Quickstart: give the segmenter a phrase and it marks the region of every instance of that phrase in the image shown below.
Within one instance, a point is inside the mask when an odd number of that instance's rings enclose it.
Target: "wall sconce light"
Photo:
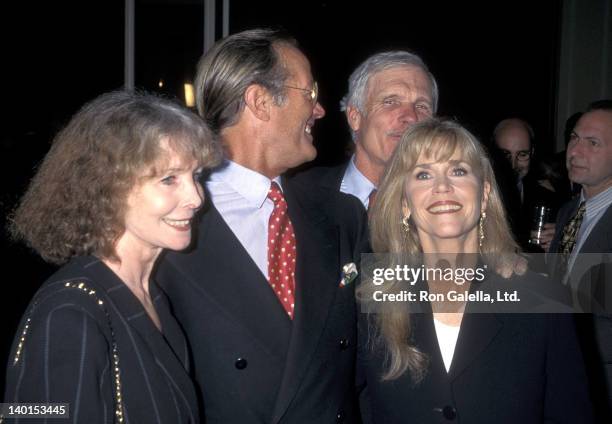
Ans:
[[[195,103],[194,88],[193,84],[189,83],[185,83],[184,86],[185,98],[185,102],[187,107],[195,107]]]

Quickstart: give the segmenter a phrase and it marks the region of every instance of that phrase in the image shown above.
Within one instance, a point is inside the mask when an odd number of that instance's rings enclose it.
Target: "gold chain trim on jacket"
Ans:
[[[121,383],[119,361],[119,357],[114,330],[111,324],[110,316],[105,306],[104,301],[99,298],[95,290],[91,289],[83,282],[67,282],[63,285],[68,288],[74,288],[82,291],[93,298],[106,315],[111,334],[112,356],[112,361],[113,365],[112,369],[115,388],[114,392],[115,400],[115,414],[116,422],[123,423],[124,419],[122,399]],[[17,365],[21,357],[31,321],[31,316],[28,316],[19,340],[13,362],[13,366]],[[38,304],[34,302],[30,310],[30,315]],[[0,424],[4,422],[5,417],[0,415]]]

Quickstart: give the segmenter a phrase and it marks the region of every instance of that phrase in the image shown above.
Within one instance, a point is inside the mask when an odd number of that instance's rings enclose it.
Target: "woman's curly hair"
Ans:
[[[195,159],[203,168],[212,168],[221,160],[221,150],[204,121],[189,110],[167,99],[141,92],[116,91],[102,95],[85,105],[56,136],[47,154],[10,220],[9,229],[14,239],[23,241],[40,254],[46,261],[61,264],[78,255],[95,255],[102,258],[116,259],[115,244],[124,232],[124,216],[128,194],[144,173],[156,173],[167,158],[167,151],[162,146],[166,146],[187,160]]]

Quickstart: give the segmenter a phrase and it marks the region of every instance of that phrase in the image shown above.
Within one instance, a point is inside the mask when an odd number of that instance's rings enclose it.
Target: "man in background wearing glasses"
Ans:
[[[534,175],[530,174],[534,149],[533,141],[534,137],[534,132],[532,128],[526,121],[516,118],[503,119],[497,124],[493,132],[493,139],[495,146],[513,169],[516,185],[509,184],[507,190],[510,194],[505,194],[506,209],[512,222],[512,227],[519,242],[525,249],[534,249],[528,243],[534,210],[535,206],[544,206],[554,209],[557,203],[554,192],[542,186]],[[553,223],[546,223],[540,237],[540,247],[546,251],[554,235],[555,227]],[[554,216],[550,216],[550,221],[554,220]],[[503,188],[504,181],[499,181]]]
[[[169,296],[175,313],[187,336],[193,360],[193,370],[206,423],[358,423],[358,411],[355,392],[356,320],[353,274],[342,270],[354,268],[367,244],[365,213],[357,200],[336,190],[314,190],[309,186],[300,186],[282,176],[285,172],[315,158],[312,130],[314,123],[326,113],[318,101],[318,88],[311,71],[309,62],[293,38],[275,31],[261,29],[236,33],[217,42],[200,60],[197,70],[196,85],[198,110],[224,147],[226,159],[206,183],[207,204],[197,223],[194,249],[187,254],[168,254],[159,266],[158,279]]]
[[[511,118],[505,119],[498,123],[493,132],[493,136],[497,147],[511,164],[518,177],[518,181],[517,185],[521,188],[523,178],[529,173],[531,158],[533,151],[532,140],[534,136],[533,128],[525,121],[517,118]],[[524,192],[522,188],[519,190],[522,200],[524,196]]]

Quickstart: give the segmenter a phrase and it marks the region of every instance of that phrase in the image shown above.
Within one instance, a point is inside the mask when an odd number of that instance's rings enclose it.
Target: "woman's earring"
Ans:
[[[404,217],[401,220],[401,225],[402,229],[406,235],[408,234],[410,230],[409,221],[409,215]]]
[[[482,249],[482,245],[485,237],[484,228],[484,221],[486,218],[486,212],[482,211],[479,222],[479,249]]]

